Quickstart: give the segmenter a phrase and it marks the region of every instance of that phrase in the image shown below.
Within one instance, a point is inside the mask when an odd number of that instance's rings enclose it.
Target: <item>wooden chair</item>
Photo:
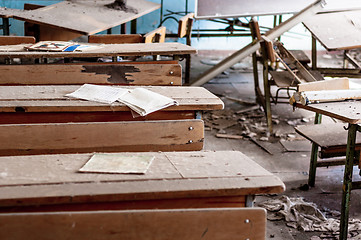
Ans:
[[[288,98],[292,97],[289,93],[290,90],[296,91],[299,84],[309,82],[313,82],[324,79],[318,72],[312,72],[305,67],[307,67],[304,63],[309,60],[305,60],[302,54],[298,53],[299,56],[302,56],[303,64],[289,51],[285,48],[281,42],[276,41],[274,42],[266,37],[261,35],[257,21],[253,19],[250,23],[250,27],[252,34],[253,40],[261,40],[261,50],[260,48],[261,57],[258,57],[256,53],[253,56],[254,79],[255,83],[255,91],[258,102],[262,105],[266,115],[269,132],[272,133],[272,125],[271,102],[278,103],[279,95],[279,90],[286,90],[288,94]],[[263,69],[264,97],[260,89],[258,81],[258,71],[257,62],[259,59],[262,63]],[[276,85],[278,89],[275,96],[272,96],[271,91],[271,85]],[[278,68],[280,63],[285,68],[283,69]]]
[[[186,44],[190,46],[191,46],[191,42],[192,28],[194,20],[194,13],[190,13],[186,15],[179,19],[178,30],[178,38],[186,38]],[[188,84],[190,83],[190,75],[191,61],[191,57],[189,54],[185,56],[186,60],[185,71],[185,83]]]
[[[298,126],[295,128],[296,132],[310,141],[311,141],[312,145],[310,161],[309,174],[308,185],[312,187],[315,186],[316,174],[316,169],[319,167],[323,167],[343,165],[345,164],[345,160],[347,144],[347,132],[344,128],[347,126],[342,123],[321,124],[321,115],[317,113],[315,120],[315,125],[308,125]],[[361,140],[360,138],[361,134],[357,133],[356,143],[355,150],[360,152],[361,148]],[[356,165],[360,163],[360,153],[354,158],[354,164]]]
[[[1,239],[18,240],[24,239],[35,240],[57,239],[60,240],[71,239],[86,240],[105,239],[150,240],[155,239],[162,240],[166,240],[170,239],[177,240],[185,239],[189,240],[202,239],[222,240],[255,239],[262,240],[266,239],[266,213],[264,209],[258,208],[213,208],[211,209],[180,209],[158,210],[137,210],[115,211],[94,211],[72,212],[53,212],[0,214],[0,235]]]

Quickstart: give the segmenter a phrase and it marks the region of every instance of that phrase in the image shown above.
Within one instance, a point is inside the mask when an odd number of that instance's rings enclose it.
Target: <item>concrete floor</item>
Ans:
[[[272,105],[272,114],[276,120],[274,127],[278,137],[271,137],[266,141],[260,141],[272,154],[267,152],[248,139],[235,140],[214,137],[219,129],[212,128],[205,132],[205,150],[234,150],[243,152],[256,162],[283,180],[288,189],[282,194],[292,197],[298,196],[303,197],[305,201],[315,203],[322,210],[340,211],[341,203],[341,193],[343,174],[343,166],[324,168],[317,168],[316,186],[308,190],[301,190],[300,186],[307,184],[311,144],[304,141],[299,142],[305,147],[304,151],[289,152],[280,143],[281,139],[303,140],[294,131],[292,123],[303,124],[312,124],[314,113],[298,109],[294,112],[290,105],[285,104]],[[229,69],[203,86],[222,98],[225,103],[225,110],[205,114],[205,126],[211,126],[208,116],[212,114],[223,116],[230,121],[236,117],[246,121],[258,114],[257,120],[251,120],[255,126],[261,129],[257,134],[254,138],[267,137],[267,133],[264,130],[265,118],[258,115],[263,114],[260,110],[256,110],[247,115],[234,113],[249,106],[230,100],[224,96],[255,102],[255,95],[253,89],[254,84],[250,59],[244,59],[235,70]],[[295,239],[299,240],[312,239],[319,239],[321,232],[304,232],[286,226],[284,221],[267,221],[267,239]],[[225,57],[224,52],[203,51],[192,57],[191,81],[202,72],[211,66],[207,64],[216,62]],[[350,217],[361,219],[361,191],[355,189],[352,194]],[[220,130],[224,133],[233,134],[240,134],[241,126],[237,124]],[[256,205],[261,202],[279,196],[256,196]],[[328,57],[321,57],[320,61],[330,61],[334,64],[339,64],[340,60],[336,57],[332,59]],[[354,175],[358,176],[358,168],[354,167]],[[323,121],[333,121],[328,118],[324,118]]]

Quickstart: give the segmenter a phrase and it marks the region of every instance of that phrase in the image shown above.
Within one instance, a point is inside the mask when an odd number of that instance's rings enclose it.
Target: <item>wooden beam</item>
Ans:
[[[248,239],[265,239],[266,231],[266,211],[261,208],[216,208],[212,209],[191,209],[169,210],[144,210],[122,211],[102,211],[94,212],[90,211],[78,212],[23,213],[13,214],[0,214],[0,238],[5,239],[20,240],[24,239],[35,240],[46,240],[55,239],[59,240],[72,239],[85,240],[106,239],[149,240],[153,239],[162,240],[166,240],[170,239],[174,240],[187,239],[187,240],[204,239],[220,240],[223,239],[231,240]]]
[[[45,154],[56,153],[99,152],[134,151],[180,151],[201,150],[203,146],[204,132],[203,120],[164,120],[162,121],[117,122],[81,123],[33,124],[18,124],[0,125],[0,130],[2,134],[0,145],[0,155],[8,155]]]

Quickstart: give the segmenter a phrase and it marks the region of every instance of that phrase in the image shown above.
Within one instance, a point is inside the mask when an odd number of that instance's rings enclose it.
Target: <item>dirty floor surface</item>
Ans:
[[[327,213],[340,211],[341,203],[341,191],[343,175],[343,166],[317,168],[316,187],[308,189],[304,187],[308,179],[308,174],[311,144],[295,133],[294,126],[300,124],[313,124],[314,114],[308,111],[298,110],[294,111],[290,105],[286,104],[272,105],[272,111],[275,134],[271,136],[267,135],[265,119],[262,110],[256,106],[247,104],[255,101],[252,68],[250,59],[246,59],[209,82],[203,86],[221,97],[225,104],[225,110],[206,113],[204,117],[206,126],[204,150],[232,150],[241,151],[265,168],[282,179],[287,187],[286,191],[278,196],[256,196],[256,205],[263,201],[285,195],[289,197],[303,197],[305,201],[315,203],[320,210]],[[324,238],[321,232],[306,232],[286,226],[285,221],[267,221],[267,239],[286,239],[291,240],[320,239],[335,239],[333,238]],[[191,81],[203,71],[226,56],[224,52],[220,53],[209,51],[200,51],[192,60]],[[350,218],[361,219],[361,190],[353,190],[351,200]],[[332,57],[321,55],[319,63],[339,65],[341,61],[337,54]],[[225,134],[246,136],[242,139],[217,138],[216,134]],[[358,168],[354,167],[354,176],[358,177]],[[325,117],[322,121],[334,121]],[[237,99],[246,102],[241,104]],[[264,84],[260,80],[260,85]]]

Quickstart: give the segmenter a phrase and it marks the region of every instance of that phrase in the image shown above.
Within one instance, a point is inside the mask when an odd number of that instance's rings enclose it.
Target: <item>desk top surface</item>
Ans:
[[[0,8],[0,16],[5,16],[29,22],[48,25],[58,27],[85,35],[91,35],[122,24],[130,21],[153,11],[160,8],[160,4],[159,4],[144,0],[137,0],[127,1],[127,6],[136,10],[136,12],[111,9],[103,5],[115,2],[112,0],[104,0],[100,1],[88,0],[83,0],[81,1],[65,1],[34,10],[21,10]]]
[[[68,58],[77,57],[103,57],[112,56],[110,57],[119,56],[135,56],[158,55],[175,55],[192,54],[197,53],[196,49],[190,46],[184,44],[173,42],[167,42],[165,43],[145,43],[123,44],[99,44],[97,49],[89,50],[85,51],[65,52],[32,51],[28,51],[23,48],[26,46],[31,46],[22,44],[20,45],[0,46],[0,57],[19,58],[55,58],[70,57]]]
[[[353,11],[349,11],[329,13],[318,14],[308,19],[303,22],[306,27],[320,42],[327,50],[341,50],[359,48],[361,47],[361,10],[355,10]]]
[[[82,85],[45,85],[43,86],[0,86],[0,112],[15,112],[15,108],[22,107],[28,112],[81,112],[104,111],[129,111],[129,108],[123,104],[117,102],[112,104],[107,104],[70,98],[64,96],[76,90]],[[173,86],[169,87],[163,86],[144,86],[144,88],[171,98],[177,101],[179,105],[166,108],[164,111],[199,110],[218,110],[223,109],[223,103],[221,99],[202,87],[183,87]],[[121,86],[121,88],[133,89],[140,86]]]
[[[149,169],[144,175],[126,174],[113,174],[79,173],[78,171],[90,158],[92,154],[39,155],[35,156],[0,157],[0,168],[3,169],[0,181],[0,206],[24,205],[49,202],[53,203],[59,203],[89,201],[111,194],[113,200],[125,201],[130,200],[144,200],[168,198],[182,198],[228,196],[234,196],[256,194],[279,193],[284,191],[285,187],[282,181],[240,152],[233,151],[221,152],[177,152],[125,153],[123,154],[132,154],[151,155],[155,157]]]
[[[342,102],[332,102],[326,103],[310,104],[305,106],[301,104],[296,104],[297,107],[301,108],[318,113],[349,123],[353,124],[357,124],[361,123],[361,101],[344,101]]]
[[[247,0],[225,0],[221,1],[217,0],[196,0],[196,19],[209,19],[231,17],[243,17],[252,16],[273,15],[277,15],[295,13],[299,12],[311,4],[316,2],[316,0],[300,0],[296,1],[280,0],[269,1],[267,0],[255,0],[251,1]],[[361,9],[361,2],[358,0],[345,0],[341,1],[337,0],[326,0],[326,4],[322,11],[323,12],[345,11],[355,9]]]

